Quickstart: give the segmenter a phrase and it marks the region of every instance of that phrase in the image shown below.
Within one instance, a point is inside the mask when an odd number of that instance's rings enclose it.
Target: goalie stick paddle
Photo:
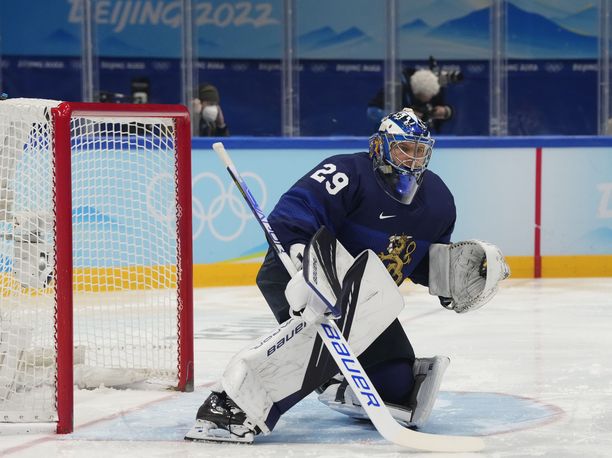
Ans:
[[[375,427],[384,438],[398,445],[417,450],[437,452],[475,452],[484,449],[484,441],[477,437],[442,435],[418,432],[402,426],[393,418],[361,365],[334,321],[325,318],[318,328],[318,333],[354,392]],[[268,240],[286,269],[292,277],[298,272],[289,256],[282,246],[263,212],[235,167],[224,146],[221,142],[217,142],[212,145],[213,149],[224,163],[231,177],[243,196],[265,233]],[[319,295],[325,302],[328,307],[334,307],[323,296]]]

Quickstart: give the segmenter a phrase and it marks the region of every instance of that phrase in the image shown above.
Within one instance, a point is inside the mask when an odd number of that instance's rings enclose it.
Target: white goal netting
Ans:
[[[77,114],[70,118],[72,205],[72,270],[74,337],[74,383],[81,387],[116,386],[145,381],[176,385],[179,348],[178,249],[177,214],[176,134],[174,118],[123,114],[119,117],[102,113]],[[57,264],[56,202],[67,197],[55,185],[57,169],[67,165],[56,161],[57,134],[51,113],[60,102],[28,99],[0,101],[0,421],[57,421],[57,356],[63,350],[57,339],[58,320],[64,319],[58,312],[56,279],[67,266]]]

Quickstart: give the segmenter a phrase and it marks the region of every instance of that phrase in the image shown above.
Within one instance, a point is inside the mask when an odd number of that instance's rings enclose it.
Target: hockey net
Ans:
[[[153,383],[189,391],[193,386],[191,246],[191,194],[189,117],[184,107],[167,105],[125,105],[70,103],[30,99],[11,99],[0,102],[0,422],[57,422],[58,433],[72,430],[72,384],[85,388]]]

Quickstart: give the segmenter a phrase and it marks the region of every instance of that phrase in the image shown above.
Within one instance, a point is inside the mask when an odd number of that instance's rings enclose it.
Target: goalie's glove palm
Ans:
[[[496,293],[498,289],[498,282],[508,277],[510,273],[509,268],[500,249],[494,245],[476,240],[470,240],[449,245],[433,244],[430,249],[430,293],[439,296],[441,304],[446,308],[461,313],[480,308],[488,302]]]
[[[452,270],[456,276],[456,281],[451,282],[451,296],[453,299],[453,304],[452,309],[458,313],[464,312],[468,310],[474,310],[482,306],[492,298],[496,290],[490,292],[485,300],[481,299],[481,303],[476,306],[475,303],[485,288],[487,274],[486,271],[486,257],[478,245],[467,244],[463,245],[458,244],[452,245],[450,254]]]

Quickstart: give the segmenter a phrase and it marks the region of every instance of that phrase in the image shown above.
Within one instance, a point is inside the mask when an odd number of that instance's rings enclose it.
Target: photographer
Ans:
[[[461,72],[448,72],[440,71],[434,58],[430,56],[429,63],[429,69],[421,69],[407,68],[402,71],[401,103],[402,107],[412,108],[414,112],[436,132],[439,132],[443,122],[449,120],[453,114],[453,108],[444,101],[444,87],[450,82],[455,83],[463,79]],[[367,115],[374,125],[378,125],[384,114],[384,91],[382,88],[368,104]]]

